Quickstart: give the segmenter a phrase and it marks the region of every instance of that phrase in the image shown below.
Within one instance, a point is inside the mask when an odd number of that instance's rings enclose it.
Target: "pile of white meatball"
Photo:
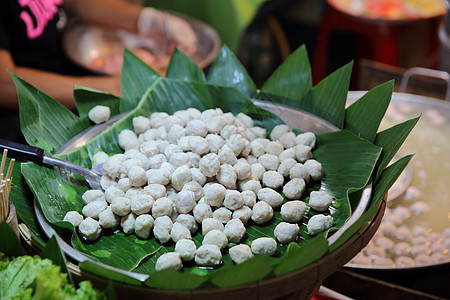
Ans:
[[[218,109],[211,109],[201,112],[193,107],[170,115],[163,112],[155,112],[148,118],[141,115],[132,119],[134,131],[126,129],[121,131],[118,137],[120,147],[126,152],[110,156],[103,152],[96,153],[93,157],[93,167],[103,163],[102,190],[88,190],[82,195],[85,205],[82,210],[82,215],[75,211],[68,212],[63,220],[71,222],[85,239],[95,241],[104,229],[114,230],[120,226],[125,234],[134,234],[145,240],[152,234],[162,245],[172,240],[175,244],[175,252],[164,253],[157,259],[156,270],[182,268],[182,262],[194,260],[198,266],[215,266],[221,263],[223,250],[231,243],[235,244],[228,251],[234,263],[240,264],[254,255],[274,255],[278,249],[276,239],[263,237],[254,240],[250,247],[246,244],[239,244],[246,234],[246,224],[250,221],[260,226],[271,221],[276,209],[281,209],[282,222],[275,227],[274,234],[279,243],[286,244],[297,239],[299,230],[298,222],[303,218],[308,208],[306,204],[299,200],[308,182],[320,180],[322,175],[322,165],[311,156],[316,143],[315,135],[309,132],[296,135],[285,125],[276,125],[267,139],[265,128],[255,127],[251,118],[241,112],[236,116]],[[322,190],[310,193],[309,206],[317,212],[307,223],[308,233],[313,236],[332,227],[333,220],[331,216],[320,213],[327,211],[332,202],[332,197]],[[202,245],[198,249],[192,239],[200,226],[203,237]],[[282,193],[288,201],[284,205]]]

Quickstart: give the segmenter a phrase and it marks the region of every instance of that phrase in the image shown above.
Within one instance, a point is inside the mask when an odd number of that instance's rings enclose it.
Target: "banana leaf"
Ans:
[[[300,224],[300,236],[298,241],[289,245],[278,245],[277,256],[266,259],[269,264],[261,263],[268,274],[282,275],[313,262],[329,251],[325,238],[341,227],[351,215],[349,196],[364,188],[376,174],[383,174],[385,159],[393,155],[412,127],[404,125],[397,135],[402,137],[400,142],[392,140],[397,134],[382,133],[375,138],[375,143],[367,139],[377,127],[384,109],[379,109],[378,117],[368,120],[366,125],[357,118],[349,117],[355,115],[356,106],[345,112],[345,101],[352,64],[348,64],[314,87],[302,84],[302,99],[289,99],[292,95],[287,91],[295,84],[295,80],[282,81],[283,77],[309,78],[309,68],[305,67],[299,71],[294,64],[287,63],[282,65],[276,76],[279,80],[272,79],[265,85],[267,93],[274,99],[288,99],[283,103],[298,108],[306,97],[312,111],[343,129],[349,129],[317,136],[318,146],[313,153],[314,157],[323,164],[324,175],[322,182],[311,182],[301,199],[307,203],[311,191],[322,188],[334,196],[333,208],[330,212],[334,220],[333,229],[313,239],[307,234],[306,222],[315,212],[308,208],[307,216]],[[283,123],[277,116],[254,105],[248,96],[252,81],[238,65],[239,80],[236,87],[230,84],[231,76],[223,76],[223,83],[218,75],[208,76],[208,83],[204,82],[187,57],[175,52],[170,68],[170,78],[161,78],[126,50],[122,76],[122,85],[130,84],[134,89],[128,86],[119,104],[120,110],[132,108],[126,116],[82,147],[67,153],[59,154],[58,157],[89,168],[93,154],[101,150],[111,155],[122,151],[118,145],[117,137],[121,130],[132,127],[132,118],[139,115],[147,116],[156,111],[174,112],[178,110],[194,107],[201,110],[219,107],[225,112],[239,113],[243,112],[254,118],[255,124],[266,128],[269,134],[274,125]],[[161,244],[154,238],[142,240],[133,235],[107,233],[94,243],[84,242],[67,222],[61,221],[68,210],[81,211],[82,205],[81,195],[88,187],[77,181],[64,178],[55,170],[30,164],[22,164],[22,172],[41,207],[45,217],[54,227],[69,233],[66,238],[73,247],[92,259],[120,269],[151,275],[145,284],[157,288],[173,288],[176,284],[183,289],[194,289],[208,280],[216,286],[232,286],[260,280],[266,276],[256,276],[254,270],[261,258],[255,258],[240,266],[233,264],[228,254],[224,252],[222,268],[206,269],[189,264],[185,265],[182,272],[173,277],[173,272],[155,272],[155,262],[160,255],[174,249],[173,243]],[[244,242],[250,245],[253,239],[264,236],[274,237],[273,230],[282,219],[277,210],[273,220],[263,226],[250,223]],[[236,65],[236,58],[225,48],[220,52],[228,54],[219,58],[213,66],[215,74],[232,74],[228,63]],[[21,126],[32,128],[40,141],[53,140],[48,131],[39,132],[34,118],[24,119]],[[379,93],[373,91],[364,97],[362,107],[372,107],[379,99]],[[16,78],[22,96],[38,93],[35,88]],[[381,176],[374,186],[374,194],[380,184],[380,193],[385,193],[385,188],[394,177]],[[293,53],[292,61],[305,63],[305,50],[301,49]],[[203,236],[199,233],[192,237],[197,246],[201,245]],[[391,89],[383,87],[385,104],[390,98]],[[90,266],[89,270],[105,277],[106,272]],[[79,131],[68,129],[66,142]],[[255,98],[263,98],[265,94],[254,91]],[[129,282],[133,281],[115,276],[115,280]],[[53,115],[57,115],[58,105],[53,105],[55,109]],[[374,201],[369,209],[377,206]],[[54,131],[62,130],[55,126]],[[303,71],[308,74],[296,74]]]

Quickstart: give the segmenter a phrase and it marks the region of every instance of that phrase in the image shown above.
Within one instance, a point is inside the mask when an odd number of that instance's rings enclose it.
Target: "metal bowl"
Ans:
[[[450,216],[449,212],[450,202],[450,189],[448,178],[450,167],[448,156],[450,149],[450,102],[428,97],[404,93],[393,93],[392,99],[385,116],[380,126],[380,131],[406,120],[420,116],[419,121],[399,150],[401,154],[415,154],[407,168],[394,184],[393,189],[388,192],[388,201],[387,214],[390,209],[394,209],[399,206],[409,208],[417,201],[422,201],[429,205],[430,209],[429,213],[417,214],[411,211],[411,216],[398,226],[404,225],[411,229],[416,225],[424,226],[433,232],[442,233],[444,229],[450,227]],[[399,266],[365,265],[352,262],[347,264],[347,268],[363,270],[384,271],[405,270],[418,271],[439,266],[450,266],[450,256],[447,251],[447,260],[425,264],[419,264],[412,266]],[[351,104],[364,95],[366,91],[350,91],[346,103]],[[420,191],[416,199],[411,196],[413,191]],[[392,240],[397,241],[394,235],[388,235]]]
[[[299,129],[303,131],[309,131],[318,134],[339,130],[336,126],[312,114],[282,105],[258,100],[252,100],[256,105],[277,115],[290,127]],[[46,220],[36,200],[34,201],[34,208],[38,222],[48,237],[55,235],[58,241],[60,246],[65,253],[67,255],[77,263],[87,260],[92,260],[80,252],[75,249],[60,237]],[[68,152],[82,146],[101,132],[105,130],[128,113],[124,113],[114,117],[106,123],[96,125],[90,128],[76,136],[59,149],[57,153]],[[329,245],[333,244],[350,226],[356,222],[370,203],[372,188],[370,183],[365,189],[357,206],[348,221],[328,239]],[[131,272],[119,269],[97,262],[95,262],[106,268],[112,270],[122,273],[142,281],[148,278],[148,275]]]
[[[142,39],[138,35],[126,32],[112,30],[94,25],[89,25],[76,21],[68,25],[63,34],[63,48],[67,56],[76,64],[86,69],[99,74],[112,75],[119,75],[121,71],[121,62],[116,64],[114,68],[110,68],[106,69],[99,65],[94,64],[95,60],[99,59],[110,59],[113,57],[123,57],[124,48],[132,47],[126,40],[131,40]],[[219,36],[213,28],[206,24],[196,20],[186,17],[181,17],[187,21],[194,31],[198,40],[196,51],[189,56],[203,69],[210,65],[220,51],[221,44]]]

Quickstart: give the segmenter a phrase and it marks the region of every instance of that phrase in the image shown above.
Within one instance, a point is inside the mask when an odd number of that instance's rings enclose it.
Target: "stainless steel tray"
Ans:
[[[256,105],[277,115],[290,127],[299,129],[303,131],[308,131],[320,134],[339,130],[336,126],[312,114],[282,105],[258,100],[252,100]],[[47,237],[56,236],[60,246],[65,253],[67,255],[77,263],[87,260],[94,261],[83,254],[64,241],[53,229],[44,216],[36,200],[34,206],[37,219]],[[85,131],[76,136],[57,151],[61,153],[73,150],[85,144],[99,133],[111,126],[115,122],[126,115],[126,112],[113,118],[106,123],[93,126]],[[361,215],[365,210],[370,202],[372,190],[370,183],[364,190],[359,203],[352,215],[346,223],[328,239],[329,245],[333,244]],[[142,281],[147,279],[149,275],[130,272],[97,262],[95,262],[106,268],[112,270],[122,273]]]
[[[401,185],[405,184],[421,190],[421,196],[415,200],[408,199],[405,195],[397,195],[388,204],[387,210],[400,206],[408,207],[416,201],[424,201],[430,205],[431,210],[428,214],[420,215],[413,214],[402,224],[412,228],[415,224],[425,226],[437,232],[442,232],[444,228],[450,227],[450,188],[448,178],[450,171],[449,155],[450,149],[450,102],[429,97],[403,93],[394,93],[385,117],[381,123],[381,130],[414,117],[421,117],[419,121],[399,150],[403,154],[415,154],[407,168],[394,185],[395,191],[392,193],[397,193],[401,190],[405,191],[405,187],[395,188],[397,184]],[[419,271],[424,268],[429,268],[446,265],[450,265],[450,254],[446,261],[410,266],[396,266],[364,265],[351,262],[345,265],[346,268],[365,270],[389,271],[414,270]],[[348,93],[347,104],[349,105],[361,98],[367,91],[351,91]],[[392,192],[388,191],[388,199]],[[383,225],[383,220],[380,227]]]

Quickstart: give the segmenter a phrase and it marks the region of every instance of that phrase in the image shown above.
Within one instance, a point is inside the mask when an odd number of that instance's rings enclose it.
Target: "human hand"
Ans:
[[[197,38],[194,31],[187,21],[170,13],[164,12],[151,8],[144,8],[141,12],[138,21],[138,30],[139,34],[151,39],[157,44],[161,54],[164,55],[170,55],[176,46],[188,56],[195,53],[197,45]]]

